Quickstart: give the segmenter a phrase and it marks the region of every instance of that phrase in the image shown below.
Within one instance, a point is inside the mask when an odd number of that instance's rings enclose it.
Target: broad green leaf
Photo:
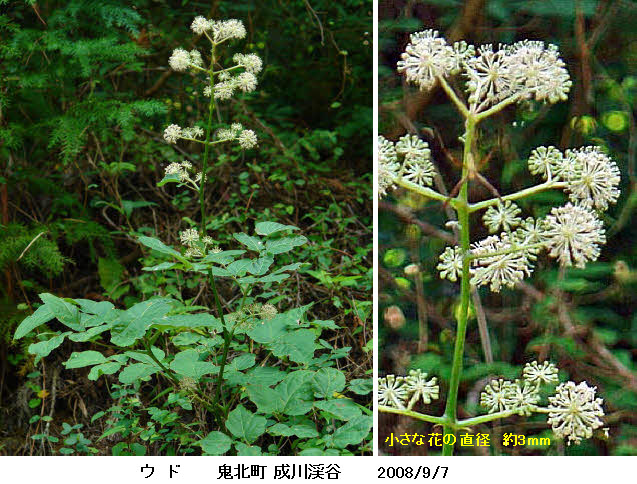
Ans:
[[[214,276],[223,277],[231,277],[232,275],[227,269],[220,267],[216,267],[216,266],[211,268],[212,273]],[[206,272],[208,271],[203,271]]]
[[[180,177],[178,173],[169,173],[171,174],[166,174],[162,180],[157,183],[157,187],[161,187],[169,183],[181,183],[181,181]]]
[[[234,445],[238,456],[263,456],[261,449],[257,446],[250,446],[240,442],[236,442]]]
[[[100,281],[100,284],[105,291],[110,292],[121,282],[125,269],[123,265],[115,258],[98,258],[98,273]]]
[[[105,363],[92,367],[89,373],[88,378],[89,380],[94,381],[98,379],[102,375],[110,375],[115,373],[122,367],[122,363],[115,361],[110,361]]]
[[[147,267],[143,267],[142,270],[145,271],[154,271],[167,270],[172,268],[178,265],[178,263],[172,262],[163,262],[159,264],[154,266]]]
[[[271,343],[287,333],[287,320],[285,315],[278,314],[265,324],[257,324],[256,327],[246,333],[255,342],[264,344]]]
[[[60,298],[48,293],[40,294],[40,298],[50,310],[56,319],[57,318],[63,324],[76,331],[84,329],[80,323],[80,316],[79,309],[74,305],[67,302]]]
[[[280,268],[274,271],[273,274],[279,274],[283,272],[290,271],[295,271],[302,266],[306,265],[308,263],[302,263],[296,262],[298,263],[294,263],[283,266]]]
[[[253,384],[258,384],[270,386],[277,384],[286,376],[286,372],[279,370],[278,368],[265,366],[257,366],[245,374],[247,382]]]
[[[177,257],[181,257],[181,254],[176,250],[166,245],[158,239],[150,237],[144,236],[140,236],[138,240],[144,245],[156,251],[164,254],[171,255]]]
[[[154,374],[159,371],[158,367],[149,365],[145,363],[134,363],[127,366],[120,372],[119,377],[119,381],[124,384],[131,384],[136,381],[146,379]]]
[[[119,315],[117,322],[123,323],[124,328],[117,331],[113,330],[111,338],[112,343],[119,346],[130,346],[137,340],[143,337],[150,326],[169,312],[171,308],[170,304],[164,299],[155,299],[136,304]]]
[[[226,268],[227,271],[234,276],[239,277],[245,275],[252,264],[252,259],[240,259],[229,264]]]
[[[323,400],[314,402],[314,406],[333,415],[335,417],[341,420],[347,421],[362,415],[362,412],[359,406],[351,400],[344,398],[340,398],[341,399]]]
[[[80,306],[82,312],[103,317],[108,317],[109,313],[114,310],[114,305],[107,301],[96,301],[84,299],[77,299],[75,300]]]
[[[244,233],[239,233],[237,234],[233,234],[233,237],[238,241],[244,245],[250,250],[260,252],[266,248],[260,238],[248,235]]]
[[[312,397],[311,384],[313,377],[313,372],[304,370],[300,370],[289,373],[282,382],[277,385],[276,392],[281,402],[282,413],[289,415],[303,415],[310,411],[312,407]]]
[[[198,381],[203,376],[207,374],[217,374],[220,368],[210,362],[204,361],[199,361],[200,354],[194,349],[188,349],[176,354],[174,359],[170,365],[171,369],[180,375],[191,378]]]
[[[208,455],[223,455],[230,449],[232,442],[231,438],[219,431],[212,431],[204,438],[196,443],[201,446],[204,453]]]
[[[122,207],[127,216],[131,217],[132,211],[138,208],[144,208],[150,206],[157,206],[157,203],[149,201],[138,201],[122,200]]]
[[[289,426],[283,423],[278,423],[268,428],[268,433],[274,436],[286,436],[284,437],[296,436],[304,439],[317,437],[320,435],[312,422],[308,421],[303,423]]]
[[[51,352],[62,344],[66,336],[73,334],[70,332],[65,332],[48,339],[50,340],[43,341],[36,343],[31,344],[28,348],[28,353],[36,355],[36,362],[42,358],[48,356]]]
[[[257,411],[264,414],[272,414],[281,413],[283,409],[283,403],[278,394],[274,389],[262,384],[248,384],[246,390],[249,398],[257,407]]]
[[[64,362],[64,366],[68,369],[72,369],[95,365],[103,363],[107,360],[102,353],[91,350],[88,351],[78,352],[73,352],[70,356],[68,360]]]
[[[253,366],[254,366],[256,358],[254,354],[249,353],[238,356],[234,358],[228,363],[227,368],[232,369],[239,371],[245,370]]]
[[[232,262],[236,256],[246,253],[246,250],[228,250],[215,253],[210,253],[205,256],[202,260],[202,262],[208,262],[221,264],[226,265]]]
[[[370,379],[355,379],[350,381],[348,388],[348,390],[356,394],[361,395],[366,395],[373,391],[373,381]]]
[[[117,355],[132,359],[136,361],[157,367],[158,369],[162,369],[149,354],[145,352],[135,351],[127,351],[121,355]],[[165,352],[161,349],[154,346],[151,349],[152,354],[158,361],[164,364]]]
[[[257,259],[252,260],[251,263],[248,267],[248,272],[256,276],[260,276],[265,274],[274,262],[274,258],[270,256],[264,256],[266,257],[261,257]]]
[[[112,328],[113,324],[112,323],[99,326],[95,326],[83,332],[75,333],[69,336],[69,339],[76,342],[85,342],[102,333]],[[91,317],[97,317],[96,315]]]
[[[291,225],[285,225],[275,222],[260,222],[255,224],[255,231],[257,234],[267,236],[280,231],[287,230],[300,230],[296,227]]]
[[[192,329],[199,328],[209,328],[216,331],[221,332],[223,328],[220,320],[208,313],[198,313],[194,314],[186,314],[169,316],[165,316],[157,320],[153,324],[156,326],[164,326],[176,328],[188,328]]]
[[[268,283],[279,282],[286,279],[290,277],[290,274],[285,273],[283,274],[270,274],[263,276],[259,277],[251,276],[246,276],[239,279],[238,278],[238,282],[242,284]]]
[[[340,392],[344,389],[346,381],[343,372],[333,368],[322,368],[315,373],[313,385],[315,392],[322,398],[328,399],[333,398],[335,392]]]
[[[295,362],[300,363],[307,363],[313,358],[315,349],[315,341],[316,335],[314,331],[307,329],[299,329],[299,330],[288,332],[269,344],[269,347],[274,355],[278,357],[286,357]]]
[[[367,437],[373,424],[373,420],[371,416],[360,416],[350,420],[344,425],[338,428],[332,435],[332,446],[339,448],[344,448],[350,445],[357,445]]]
[[[252,443],[258,439],[265,431],[267,418],[255,414],[245,409],[242,405],[238,405],[234,410],[229,413],[225,423],[226,427],[236,438],[241,439],[248,443]]]
[[[266,240],[266,249],[268,253],[273,254],[279,254],[283,253],[288,252],[298,246],[305,244],[308,240],[303,236],[293,236],[291,237],[286,237],[278,239],[270,240]]]
[[[54,318],[53,312],[51,310],[47,305],[42,305],[32,314],[23,320],[15,331],[14,339],[16,340],[23,337],[31,331]]]

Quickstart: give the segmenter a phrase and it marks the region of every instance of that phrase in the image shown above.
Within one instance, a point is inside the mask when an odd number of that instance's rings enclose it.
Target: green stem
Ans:
[[[568,185],[566,182],[552,181],[548,181],[543,183],[499,198],[495,198],[469,205],[469,212],[472,213],[489,207],[508,200],[514,200],[526,197],[539,192],[551,189],[559,189],[564,188]]]
[[[438,79],[442,88],[444,89],[450,99],[458,109],[465,119],[470,115],[469,110],[462,100],[461,100],[453,89],[442,76],[439,76]]]
[[[443,417],[438,417],[425,414],[405,409],[400,409],[392,407],[381,405],[377,407],[379,412],[389,413],[407,416],[416,419],[435,424],[443,425],[448,424],[447,420]]]
[[[202,236],[204,236],[206,232],[205,198],[205,186],[207,179],[207,165],[209,156],[210,146],[212,135],[212,128],[213,114],[215,109],[214,92],[214,79],[213,70],[215,62],[215,45],[213,42],[211,50],[211,61],[209,71],[208,71],[210,83],[211,93],[209,105],[209,109],[204,152],[202,163],[202,177],[199,192],[201,215],[201,226],[200,231]]]
[[[218,314],[222,322],[224,337],[224,345],[221,363],[218,375],[216,389],[215,402],[218,402],[220,397],[224,371],[227,360],[228,352],[233,333],[234,332],[229,331],[226,324],[223,312],[214,277],[212,273],[212,269],[210,269],[209,275]]]
[[[470,278],[470,266],[471,262],[468,257],[463,257],[460,310],[458,316],[456,336],[449,388],[444,416],[447,423],[444,427],[444,434],[455,434],[457,422],[457,402],[460,379],[463,365],[464,347],[467,327],[469,303],[471,295]],[[460,189],[457,201],[456,209],[458,216],[460,235],[460,246],[464,254],[468,254],[470,249],[470,237],[468,191],[468,175],[473,166],[472,149],[476,122],[473,116],[468,116],[465,122],[465,129],[462,177],[464,181]],[[453,443],[443,444],[443,455],[448,456],[453,454]]]
[[[471,418],[457,421],[456,427],[460,429],[470,427],[481,424],[515,415],[519,413],[517,410],[510,410],[506,411],[503,411]]]
[[[394,181],[397,185],[419,194],[423,196],[437,200],[443,202],[449,202],[453,207],[456,203],[456,199],[450,199],[446,196],[439,193],[429,188],[418,185],[403,178],[399,176]]]

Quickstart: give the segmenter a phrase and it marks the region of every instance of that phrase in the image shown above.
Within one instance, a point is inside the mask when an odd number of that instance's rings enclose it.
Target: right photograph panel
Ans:
[[[379,3],[379,124],[378,155],[379,328],[378,441],[380,455],[637,455],[637,320],[634,315],[637,281],[634,214],[637,137],[633,108],[637,91],[634,5],[615,1],[447,1],[413,2],[396,0]]]

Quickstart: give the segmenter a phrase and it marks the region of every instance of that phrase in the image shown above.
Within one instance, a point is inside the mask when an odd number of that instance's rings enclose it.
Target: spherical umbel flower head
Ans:
[[[440,262],[437,266],[437,268],[440,272],[440,278],[445,279],[446,278],[453,282],[457,281],[462,273],[463,262],[462,249],[456,246],[457,247],[446,247],[445,251],[440,256]]]
[[[379,135],[378,140],[378,183],[379,197],[383,197],[386,193],[388,189],[393,188],[400,166],[397,161],[397,153],[394,143]]]
[[[500,202],[495,205],[488,208],[483,217],[484,224],[488,229],[490,233],[496,233],[501,229],[507,232],[521,224],[521,218],[517,216],[521,213],[521,209],[515,204],[508,200],[503,203]]]
[[[397,65],[398,72],[404,74],[408,82],[416,84],[423,90],[429,90],[434,86],[438,77],[446,76],[455,69],[458,63],[456,53],[452,47],[448,45],[445,39],[439,37],[436,30],[427,30],[422,32],[415,33],[410,36],[411,41],[407,46]]]
[[[405,408],[404,403],[408,396],[407,388],[404,384],[404,377],[396,377],[393,375],[389,375],[378,379],[378,400],[379,404],[401,409]]]
[[[416,135],[405,135],[399,139],[395,147],[396,153],[404,157],[404,162],[403,178],[412,182],[420,186],[428,186],[432,184],[434,173],[434,168],[430,160],[430,150],[427,143],[421,140]]]
[[[620,180],[620,173],[616,163],[603,153],[599,147],[590,146],[574,150],[569,150],[566,154],[570,168],[567,176],[568,188],[571,199],[593,207],[600,210],[607,210],[609,205],[616,202],[620,193],[618,187]]]
[[[431,379],[427,380],[427,374],[418,369],[419,370],[411,370],[408,375],[404,380],[405,386],[407,389],[409,397],[409,401],[406,408],[411,410],[420,398],[424,404],[430,404],[432,400],[438,399],[439,395],[439,387],[436,382],[438,381],[435,377]]]
[[[545,361],[541,365],[536,361],[526,364],[523,371],[523,378],[530,383],[539,384],[553,384],[558,382],[558,368],[552,363]]]
[[[191,62],[191,57],[189,52],[180,48],[176,48],[173,52],[171,56],[168,61],[171,68],[176,71],[183,71],[187,70],[190,66]]]
[[[492,380],[485,388],[485,389],[481,394],[480,405],[486,408],[489,414],[507,410],[508,408],[508,399],[511,388],[514,384],[511,382],[500,379],[498,380]]]
[[[490,236],[472,245],[471,255],[476,257],[472,262],[472,275],[471,284],[478,286],[489,284],[492,292],[500,292],[502,286],[513,288],[519,282],[532,273],[533,267],[533,262],[536,258],[536,251],[527,249],[523,246],[518,247],[515,238],[503,233],[498,236]]]
[[[545,180],[558,179],[563,172],[565,167],[564,157],[558,149],[552,146],[547,147],[541,146],[532,151],[531,155],[528,160],[529,171],[533,174],[540,174]]]
[[[571,381],[558,385],[555,395],[549,398],[549,414],[548,421],[556,435],[560,438],[567,439],[568,444],[574,443],[579,444],[583,438],[591,438],[594,430],[602,426],[604,422],[598,417],[604,417],[604,412],[602,408],[603,400],[596,397],[596,387],[589,387],[585,381],[578,384]]]
[[[583,268],[588,261],[596,261],[601,251],[599,245],[606,243],[605,233],[602,223],[592,212],[589,208],[569,203],[563,207],[553,208],[546,218],[546,243],[550,256],[558,259],[561,265]]]

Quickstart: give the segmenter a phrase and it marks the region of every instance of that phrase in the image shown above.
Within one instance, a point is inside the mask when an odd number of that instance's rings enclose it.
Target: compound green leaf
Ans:
[[[238,405],[234,410],[229,413],[226,422],[226,427],[235,437],[243,440],[248,443],[252,443],[258,439],[265,431],[267,418],[256,415],[243,407],[242,405]]]
[[[252,260],[250,265],[247,271],[256,276],[260,276],[265,274],[274,262],[274,258],[270,256],[266,256],[256,259]]]
[[[199,328],[209,328],[216,331],[221,332],[223,328],[220,320],[208,313],[198,313],[194,314],[186,314],[169,316],[165,316],[155,321],[154,326],[165,326],[175,328],[188,328],[192,329]]]
[[[232,275],[238,277],[245,275],[252,264],[252,259],[240,259],[229,264],[225,269]]]
[[[259,456],[263,455],[260,448],[257,446],[250,446],[240,442],[236,442],[234,445],[238,456]]]
[[[244,254],[247,251],[243,250],[228,250],[214,253],[210,253],[205,256],[202,260],[202,262],[216,263],[226,265],[232,262],[236,256]]]
[[[348,389],[354,393],[360,395],[366,395],[373,391],[373,383],[371,379],[355,379],[350,381]]]

